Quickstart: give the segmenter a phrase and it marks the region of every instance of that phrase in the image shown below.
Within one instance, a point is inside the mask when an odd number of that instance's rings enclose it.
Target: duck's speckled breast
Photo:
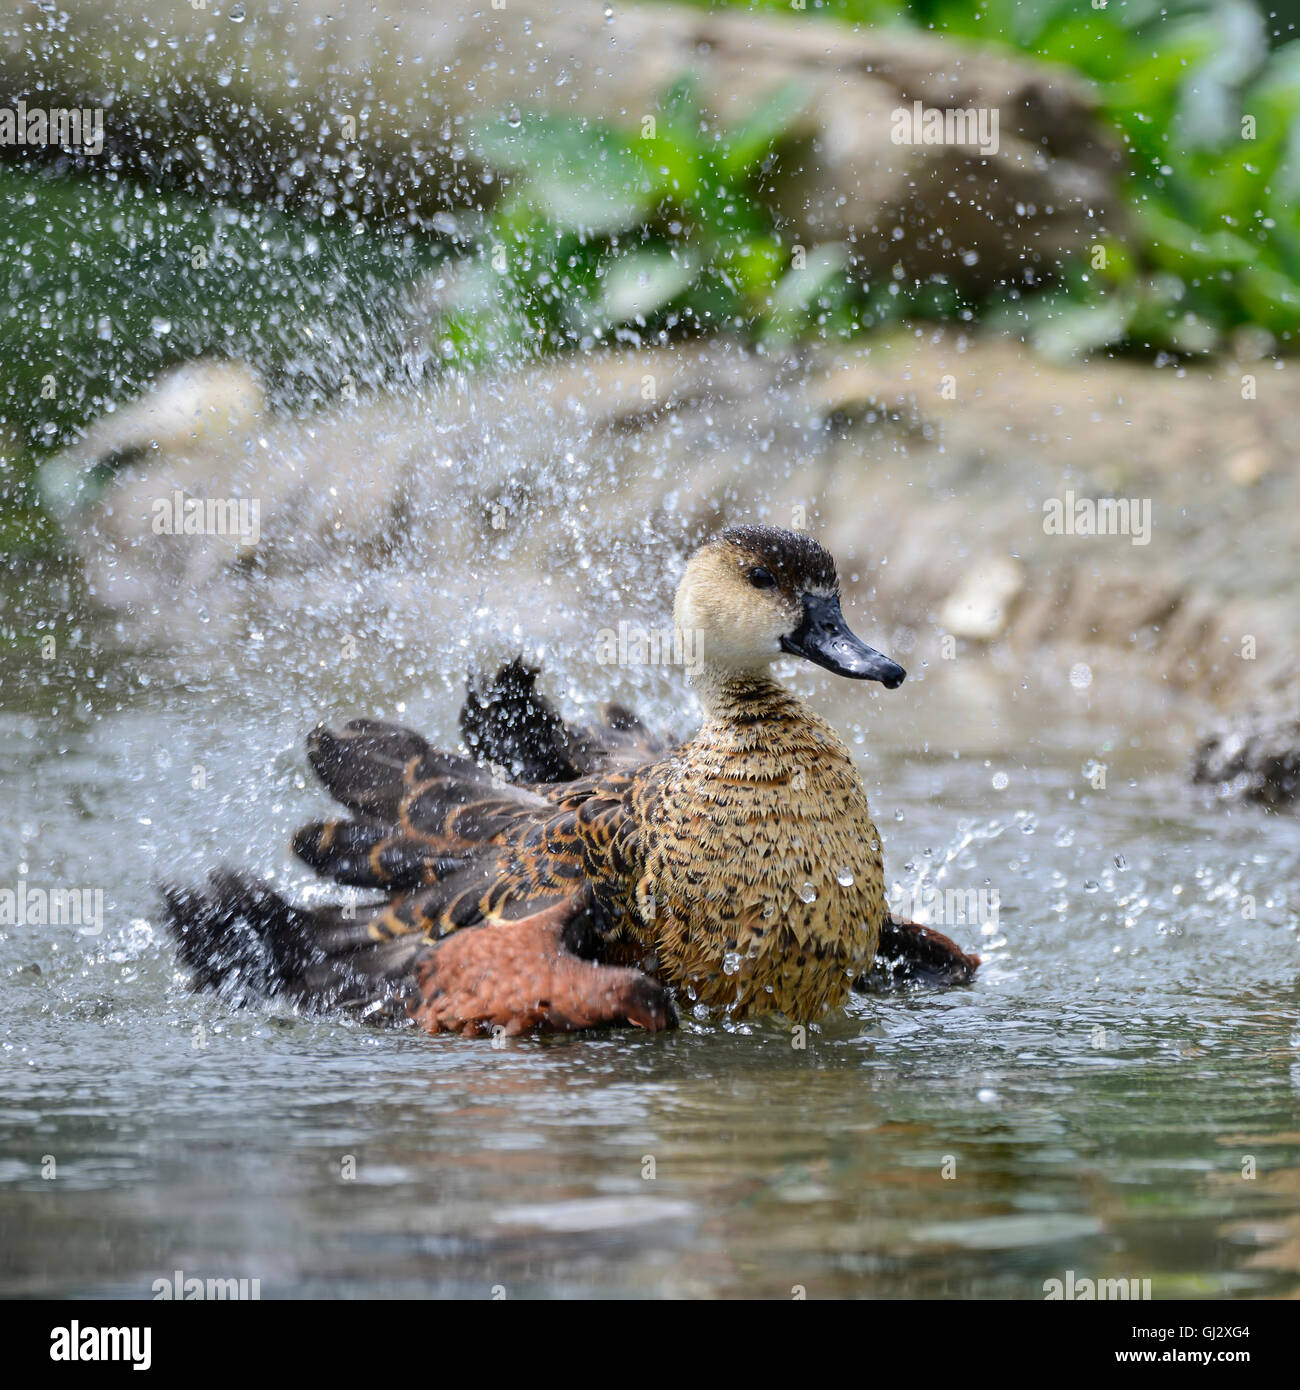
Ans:
[[[648,822],[637,908],[646,938],[654,941],[660,974],[709,1007],[728,1007],[735,1017],[778,1009],[795,1019],[813,1019],[842,1002],[854,977],[870,968],[885,909],[881,850],[861,780],[847,747],[832,728],[783,688],[764,681],[742,690],[707,721],[661,782]]]

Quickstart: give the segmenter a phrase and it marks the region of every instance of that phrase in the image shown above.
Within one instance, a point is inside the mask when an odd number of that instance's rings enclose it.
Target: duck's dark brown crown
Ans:
[[[718,535],[717,543],[743,552],[771,570],[782,590],[798,594],[809,590],[831,593],[838,592],[838,578],[834,559],[827,550],[808,534],[765,525],[740,525],[728,528]]]

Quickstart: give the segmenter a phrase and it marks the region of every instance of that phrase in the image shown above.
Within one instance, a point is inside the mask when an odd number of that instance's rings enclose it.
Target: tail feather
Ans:
[[[420,936],[374,938],[369,930],[373,917],[387,906],[357,908],[353,917],[341,905],[309,909],[293,905],[263,883],[236,871],[225,869],[212,872],[207,889],[163,887],[167,927],[176,941],[178,961],[192,973],[191,987],[242,996],[252,994],[280,998],[311,1009],[377,1006],[377,1011],[398,1003],[409,988],[417,957],[429,946]]]

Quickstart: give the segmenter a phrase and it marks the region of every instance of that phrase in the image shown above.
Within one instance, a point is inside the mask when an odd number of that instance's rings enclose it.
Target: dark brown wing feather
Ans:
[[[573,781],[599,771],[647,763],[680,745],[674,736],[654,732],[634,713],[615,703],[604,707],[596,723],[584,725],[566,723],[552,704],[535,688],[539,671],[515,657],[490,679],[470,677],[459,722],[465,742],[480,762],[503,767],[512,782],[535,785]]]
[[[213,872],[205,889],[163,887],[167,925],[177,945],[178,962],[192,973],[191,986],[242,996],[250,994],[280,997],[304,1007],[365,1009],[368,1013],[405,1017],[420,955],[432,948],[416,936],[398,941],[371,935],[375,907],[337,905],[306,910],[289,903],[264,884],[236,871],[221,869]]]

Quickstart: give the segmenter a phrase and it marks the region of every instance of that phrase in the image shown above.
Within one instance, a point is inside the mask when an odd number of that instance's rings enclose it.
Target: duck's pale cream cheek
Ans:
[[[783,653],[779,641],[786,627],[779,622],[765,626],[753,625],[746,632],[733,629],[709,630],[701,634],[698,649],[700,662],[710,665],[743,669],[766,664],[780,657]]]
[[[781,656],[781,637],[796,625],[772,603],[741,602],[732,604],[687,602],[677,605],[675,612],[676,620],[682,631],[691,633],[700,661],[712,665],[742,667],[765,663]]]
[[[781,656],[781,637],[796,628],[801,617],[797,609],[776,592],[756,590],[735,573],[732,563],[706,554],[693,561],[682,581],[674,606],[674,618],[679,630],[692,636],[701,662],[726,667],[747,667],[764,664]]]

